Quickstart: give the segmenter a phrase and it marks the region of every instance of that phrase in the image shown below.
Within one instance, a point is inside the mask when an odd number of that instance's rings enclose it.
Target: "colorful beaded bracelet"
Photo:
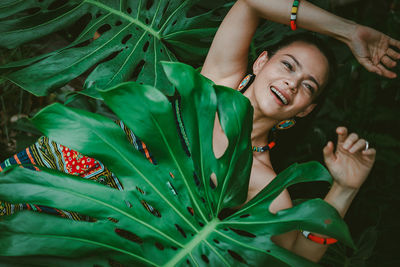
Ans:
[[[300,1],[301,0],[294,0],[291,12],[290,24],[291,30],[295,31],[297,28],[296,22],[298,9]]]

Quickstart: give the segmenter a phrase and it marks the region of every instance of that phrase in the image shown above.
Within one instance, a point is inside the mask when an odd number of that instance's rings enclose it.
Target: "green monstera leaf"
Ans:
[[[213,9],[204,8],[204,4],[197,7],[198,0],[59,0],[7,0],[0,3],[0,46],[11,48],[68,27],[82,28],[81,33],[71,44],[56,51],[33,58],[3,65],[0,69],[5,77],[24,89],[38,96],[42,96],[83,74],[87,76],[82,93],[97,98],[101,97],[95,88],[108,88],[125,81],[132,80],[155,86],[167,92],[171,87],[159,63],[161,61],[177,61],[177,59],[194,64],[205,57],[221,17],[213,13]],[[94,38],[96,32],[101,34],[99,38]],[[219,0],[221,7],[224,1]],[[196,8],[202,10],[196,12]]]
[[[57,104],[51,105],[37,114],[33,121],[44,134],[57,141],[103,162],[120,180],[124,188],[120,191],[77,177],[46,169],[35,171],[18,167],[6,169],[0,176],[0,198],[13,203],[33,203],[78,212],[97,219],[93,222],[73,221],[55,216],[26,211],[2,218],[0,222],[0,260],[9,263],[21,263],[64,266],[114,266],[118,263],[134,266],[178,266],[187,265],[238,266],[242,265],[259,266],[265,262],[277,266],[312,266],[312,263],[274,244],[271,240],[272,236],[296,229],[305,229],[333,236],[348,245],[353,245],[348,230],[335,209],[320,199],[309,200],[286,210],[273,214],[269,212],[269,205],[285,187],[301,182],[316,181],[330,181],[329,172],[317,162],[293,165],[281,173],[258,195],[232,215],[226,218],[219,216],[222,210],[239,206],[246,198],[252,159],[250,141],[252,110],[249,100],[238,92],[229,88],[217,86],[190,67],[181,63],[164,63],[165,73],[177,91],[167,97],[154,87],[131,82],[101,91],[101,95],[109,106],[146,144],[158,163],[152,164],[130,145],[124,133],[113,121],[99,115]],[[212,132],[216,111],[219,115],[220,123],[229,141],[229,145],[222,157],[216,158],[212,148]],[[214,183],[209,182],[213,175],[216,179]]]

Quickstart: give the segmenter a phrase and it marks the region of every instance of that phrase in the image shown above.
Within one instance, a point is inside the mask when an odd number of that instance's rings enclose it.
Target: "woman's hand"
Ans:
[[[323,150],[324,158],[327,167],[336,183],[343,188],[354,189],[356,190],[360,188],[363,183],[366,179],[374,163],[376,153],[375,149],[371,148],[365,150],[366,146],[366,140],[359,138],[357,134],[353,133],[349,135],[346,127],[338,127],[336,131],[338,135],[338,143],[335,151],[333,142],[329,141]]]
[[[368,27],[360,25],[356,25],[354,34],[353,34],[347,44],[360,64],[362,64],[367,70],[389,78],[396,78],[397,74],[387,69],[395,67],[397,63],[396,60],[400,60],[400,53],[394,50],[393,48],[400,49],[400,42],[380,32]]]

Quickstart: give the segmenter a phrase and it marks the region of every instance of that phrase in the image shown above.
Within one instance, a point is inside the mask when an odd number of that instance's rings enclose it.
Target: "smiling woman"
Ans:
[[[347,44],[361,64],[370,71],[393,79],[397,75],[387,69],[394,66],[396,60],[400,59],[400,55],[395,49],[400,49],[400,42],[372,29],[341,18],[320,9],[305,1],[294,1],[274,1],[239,0],[232,8],[221,25],[215,37],[201,72],[217,84],[237,88],[246,71],[249,46],[260,19],[264,18],[289,25],[288,14],[292,11],[292,23],[304,28],[331,36]],[[244,94],[250,101],[254,109],[253,126],[251,137],[253,147],[271,147],[268,138],[270,131],[274,132],[279,122],[298,117],[305,117],[315,108],[325,89],[334,78],[335,64],[331,52],[315,38],[294,36],[280,44],[270,54],[268,50],[261,53],[253,65],[254,78]],[[337,127],[338,141],[335,149],[333,142],[328,142],[323,151],[326,164],[334,179],[334,184],[325,198],[343,217],[359,188],[363,184],[371,169],[375,160],[375,149],[367,147],[367,142],[354,133],[348,134],[346,127]],[[277,243],[311,260],[317,261],[321,258],[327,247],[324,242],[328,240],[323,238],[320,245],[310,235],[304,236],[299,232],[291,232],[274,238]],[[253,162],[249,185],[248,201],[252,198],[276,176],[272,166],[270,156],[266,149],[254,149]],[[214,139],[219,141],[220,145],[214,145],[215,154],[222,154],[228,144],[216,116],[214,130]],[[291,207],[292,201],[286,189],[275,199],[270,208],[273,212]]]

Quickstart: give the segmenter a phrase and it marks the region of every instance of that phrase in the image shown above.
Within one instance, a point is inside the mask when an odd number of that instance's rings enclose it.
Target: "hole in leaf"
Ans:
[[[160,49],[161,54],[163,51],[163,49]]]
[[[223,156],[223,155],[228,147],[229,143],[229,141],[223,129],[222,128],[219,116],[218,117],[218,113],[215,117],[214,128],[214,132],[219,134],[213,134],[213,151],[216,158],[218,159]]]
[[[187,209],[192,216],[194,215],[194,211],[192,207],[187,207]]]
[[[118,235],[124,238],[136,243],[141,244],[143,243],[143,241],[140,237],[135,234],[131,232],[126,230],[116,228],[115,231]]]
[[[190,264],[190,262],[187,258],[186,262],[189,266]]]
[[[116,21],[115,26],[120,26],[122,23],[122,21],[118,21],[120,20]]]
[[[265,250],[269,253],[272,251],[270,250]]]
[[[124,37],[121,42],[122,44],[126,44],[126,43],[132,36],[132,34],[129,34],[125,36]]]
[[[221,243],[216,239],[213,239],[213,241],[217,244]]]
[[[114,223],[118,223],[118,220],[114,218],[110,217],[107,218],[107,219],[112,222]]]
[[[240,218],[245,218],[250,216],[250,214],[243,214],[245,215],[241,215]]]
[[[148,23],[150,22],[148,18],[146,18],[145,21],[146,24],[150,24]]]
[[[130,14],[132,13],[132,9],[130,7],[127,9],[127,13]]]
[[[111,28],[112,27],[108,24],[105,24],[103,25],[99,28],[98,28],[97,32],[101,35],[106,32],[110,30]]]
[[[172,183],[168,181],[167,184],[170,190],[175,196],[178,195],[178,194]]]
[[[201,256],[202,260],[208,264],[209,264],[209,260],[207,256],[203,254]]]
[[[69,1],[67,0],[57,0],[53,1],[48,7],[48,10],[53,10],[58,8],[64,5]]]
[[[237,253],[231,250],[228,250],[228,252],[231,256],[233,258],[238,261],[242,263],[247,264],[247,262]]]
[[[97,65],[98,65],[111,60],[115,58],[121,51],[122,53],[122,49],[118,51],[116,51],[112,53],[104,59],[97,63]]]
[[[134,70],[131,76],[131,80],[136,81],[137,78],[139,74],[142,70],[145,63],[144,59],[143,61],[142,59],[137,65]]]
[[[170,177],[174,179],[175,179],[175,177],[172,172],[169,172]]]
[[[143,47],[143,52],[146,52],[149,46],[149,41],[147,41]]]
[[[90,44],[92,40],[91,39],[87,39],[89,40],[86,40],[77,44],[71,48],[75,48],[84,47]]]
[[[152,6],[154,2],[154,0],[148,0],[146,4],[146,10],[149,10]]]
[[[172,248],[170,249],[177,250],[177,248],[173,246],[170,247]]]
[[[210,177],[210,185],[211,189],[215,189],[216,188],[218,184],[216,174],[214,173],[212,173]]]
[[[148,211],[155,216],[160,218],[161,217],[161,213],[156,209],[145,201],[143,200],[140,201],[144,208]]]
[[[200,181],[196,173],[194,171],[194,179],[196,186],[200,186]],[[203,202],[205,202],[204,200]]]
[[[188,237],[186,235],[186,234],[182,228],[177,224],[175,224],[176,229],[181,233],[184,238]]]
[[[206,202],[204,198],[202,197],[201,196],[201,200],[204,204]]]
[[[164,250],[164,247],[161,243],[157,242],[156,241],[155,246],[158,248],[156,249],[163,250]]]
[[[201,222],[197,222],[199,223],[199,226],[203,227],[204,225],[205,224]]]
[[[146,193],[140,188],[136,186],[136,189],[143,195]]]
[[[239,229],[237,229],[229,227],[229,229],[230,229],[236,233],[236,234],[247,237],[255,238],[257,236],[249,232]]]
[[[173,27],[177,22],[177,20],[175,20],[172,24]]]
[[[167,2],[162,12],[163,16],[162,14],[162,18],[165,14],[167,10],[170,3],[171,2]]]
[[[101,12],[97,12],[95,16],[95,18],[98,18],[103,15],[102,14]]]

